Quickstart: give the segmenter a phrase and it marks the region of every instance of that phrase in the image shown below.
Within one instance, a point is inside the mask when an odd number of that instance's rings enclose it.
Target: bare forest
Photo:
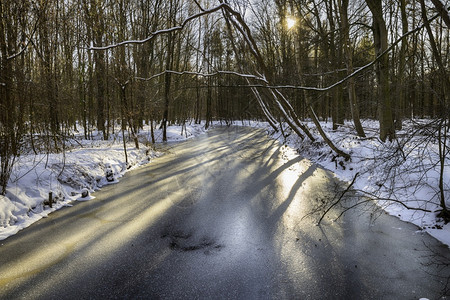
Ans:
[[[36,0],[0,0],[0,150],[1,166],[0,179],[1,193],[5,194],[12,167],[19,155],[64,151],[64,140],[81,130],[87,140],[93,132],[100,132],[106,141],[114,131],[120,130],[138,145],[136,136],[144,124],[165,129],[171,124],[178,124],[219,121],[229,124],[235,120],[266,120],[276,131],[284,129],[279,125],[285,123],[306,143],[323,140],[337,156],[350,160],[352,155],[342,150],[322,129],[319,121],[330,121],[335,129],[344,124],[344,120],[352,120],[354,133],[363,139],[366,135],[360,120],[370,119],[379,121],[378,136],[382,142],[394,141],[405,120],[427,119],[427,126],[418,127],[410,132],[411,136],[425,132],[429,138],[438,141],[441,167],[440,194],[443,214],[449,214],[445,204],[444,183],[445,158],[448,153],[450,66],[449,2],[444,0],[323,0],[317,1],[295,0],[150,0]],[[315,134],[305,125],[308,120],[315,124]]]

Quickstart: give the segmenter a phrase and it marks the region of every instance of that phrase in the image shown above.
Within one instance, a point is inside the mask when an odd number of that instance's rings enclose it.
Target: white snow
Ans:
[[[445,224],[436,219],[436,212],[439,208],[437,189],[439,165],[432,165],[437,161],[438,153],[437,145],[430,143],[421,143],[422,136],[417,133],[415,137],[406,133],[414,123],[405,123],[405,131],[399,132],[398,142],[383,143],[377,138],[378,122],[366,120],[363,124],[367,137],[362,139],[356,136],[351,121],[336,131],[332,131],[331,123],[322,122],[323,128],[328,136],[338,147],[351,154],[352,160],[347,162],[338,157],[321,141],[313,143],[303,142],[292,132],[285,140],[278,131],[276,134],[267,122],[238,122],[234,124],[262,128],[272,133],[272,137],[281,141],[286,146],[281,148],[284,159],[291,159],[299,155],[321,165],[335,173],[338,178],[350,183],[354,177],[358,173],[354,186],[362,195],[372,195],[384,200],[376,200],[377,204],[390,214],[419,226],[418,230],[427,232],[445,244],[450,245],[450,224]],[[79,145],[61,154],[24,155],[20,157],[14,168],[5,196],[0,196],[0,240],[7,238],[53,211],[65,206],[70,206],[71,201],[88,201],[95,198],[92,193],[105,185],[117,183],[128,170],[149,162],[161,154],[151,148],[145,146],[150,139],[150,131],[147,125],[139,134],[139,139],[143,142],[137,150],[132,142],[127,144],[129,167],[125,163],[123,147],[120,135],[116,134],[113,141],[101,141],[99,135],[94,134],[95,140],[84,140],[78,135]],[[204,123],[167,127],[167,136],[169,141],[179,141],[202,134],[205,130]],[[450,175],[449,162],[447,158],[446,165],[446,181],[447,199],[450,188],[448,179]],[[50,191],[55,201],[52,208],[43,204],[49,197]],[[409,207],[426,209],[432,212],[409,210],[396,201],[400,201]],[[162,131],[155,128],[156,143],[162,142]],[[81,197],[82,189],[89,190],[89,196]],[[404,144],[403,152],[398,151],[397,143]],[[314,124],[310,122],[305,124],[314,131]],[[422,124],[425,120],[415,120]],[[313,132],[314,136],[319,136],[318,132]],[[395,166],[390,172],[386,170]]]

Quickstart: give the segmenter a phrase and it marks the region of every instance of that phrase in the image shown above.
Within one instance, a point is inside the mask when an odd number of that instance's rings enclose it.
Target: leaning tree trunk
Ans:
[[[239,14],[229,9],[223,9],[223,13],[227,26],[228,31],[231,37],[233,30],[231,24],[233,25],[235,29],[241,33],[245,38],[246,43],[250,46],[252,56],[254,57],[256,66],[266,78],[266,85],[270,85],[273,81],[273,75],[269,72],[267,67],[254,39],[251,34],[250,30],[242,18]],[[262,91],[266,99],[285,119],[285,120],[291,128],[299,137],[304,138],[302,131],[313,141],[316,139],[314,137],[306,126],[300,122],[294,110],[282,93],[275,89],[264,88]],[[237,49],[234,47],[235,54],[238,55]]]

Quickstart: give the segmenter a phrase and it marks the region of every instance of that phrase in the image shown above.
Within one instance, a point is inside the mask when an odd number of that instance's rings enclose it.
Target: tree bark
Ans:
[[[437,47],[435,39],[426,13],[426,9],[424,0],[420,0],[421,5],[422,17],[429,39],[431,48],[436,62],[438,66],[439,73],[441,74],[443,81],[443,89],[444,104],[447,108],[449,104],[449,98],[448,94],[450,91],[450,79],[442,58],[441,54]]]
[[[107,132],[105,129],[105,62],[105,58],[104,51],[95,51],[93,59],[94,59],[95,69],[94,73],[97,85],[97,91],[96,95],[97,101],[97,129],[103,133],[103,137],[106,141],[108,138]],[[93,38],[97,46],[103,44],[104,29],[103,12],[102,7],[100,7],[101,4],[94,0],[91,0],[91,9],[93,12],[95,14],[91,16],[93,25]]]
[[[348,10],[349,0],[340,0],[339,7],[342,25],[342,32],[343,46],[346,57],[347,70],[347,74],[350,74],[354,72],[353,61],[353,57],[352,50],[350,45],[350,41],[349,30],[350,30],[348,18]],[[350,103],[350,109],[353,120],[357,134],[361,137],[365,137],[365,133],[360,121],[359,106],[356,94],[355,87],[355,81],[354,77],[350,77],[348,81],[347,86]]]
[[[399,65],[397,75],[397,98],[395,104],[395,109],[394,114],[395,120],[395,127],[398,131],[402,129],[402,120],[404,116],[405,112],[405,105],[406,101],[405,92],[405,86],[406,54],[408,47],[408,41],[406,37],[402,42],[399,54]],[[405,35],[408,31],[408,22],[406,12],[406,0],[400,0],[400,8],[402,27],[402,34]]]
[[[393,119],[392,108],[390,94],[389,71],[389,56],[386,54],[381,57],[377,63],[377,74],[379,86],[378,90],[379,104],[379,108],[380,138],[383,142],[387,139],[392,141],[395,137],[395,129]],[[382,0],[365,0],[372,13],[373,19],[373,30],[375,49],[377,56],[384,52],[388,47],[388,35],[385,21],[383,15],[382,4]]]

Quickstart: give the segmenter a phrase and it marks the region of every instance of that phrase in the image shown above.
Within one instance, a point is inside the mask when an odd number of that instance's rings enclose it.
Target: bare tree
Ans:
[[[383,141],[387,140],[392,140],[395,136],[395,129],[393,120],[391,100],[390,90],[389,69],[389,56],[385,52],[388,48],[388,34],[383,13],[383,9],[382,0],[365,0],[372,13],[372,17],[373,21],[372,26],[376,54],[379,56],[383,53],[385,54],[378,60],[377,67],[377,71],[379,86],[378,92],[379,102],[380,139]]]
[[[353,55],[350,43],[350,28],[348,15],[348,11],[349,1],[347,0],[338,1],[339,10],[341,21],[342,41],[345,54],[346,58],[347,70],[347,74],[350,74],[354,72],[353,59]],[[351,77],[348,81],[347,86],[350,103],[350,109],[353,120],[357,134],[361,137],[365,137],[364,129],[361,124],[359,110],[359,106],[355,89],[355,78]]]

